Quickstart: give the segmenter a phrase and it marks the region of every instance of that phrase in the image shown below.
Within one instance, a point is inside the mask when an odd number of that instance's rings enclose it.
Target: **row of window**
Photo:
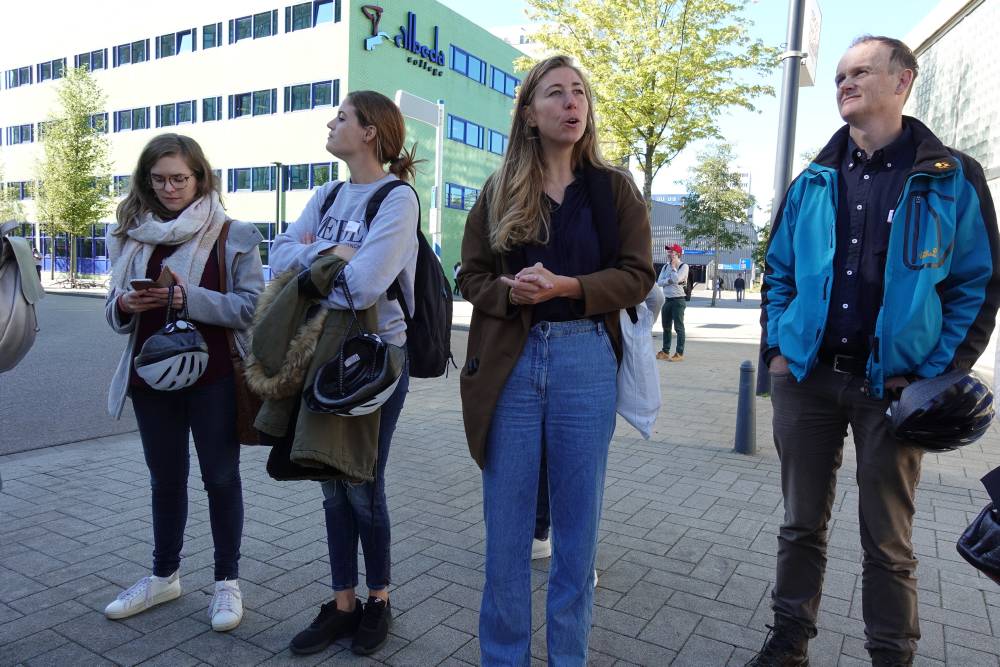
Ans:
[[[308,190],[313,189],[338,178],[339,165],[335,162],[323,162],[288,165],[282,165],[282,191]],[[260,191],[273,191],[278,187],[276,165],[262,167],[232,168],[227,170],[227,192]],[[4,185],[19,200],[31,199],[34,195],[34,181],[10,181]],[[115,196],[123,197],[127,194],[131,184],[131,175],[117,175],[112,177],[112,190]],[[217,169],[212,171],[221,182],[222,170]]]
[[[340,80],[331,80],[284,87],[284,112],[336,106],[340,103]],[[228,95],[228,117],[232,119],[247,116],[267,115],[277,113],[277,88]],[[155,127],[168,127],[181,124],[198,122],[197,99],[155,106]],[[150,129],[150,107],[114,111],[113,132]],[[33,142],[35,138],[31,123],[7,128],[7,145]],[[202,99],[202,122],[222,120],[222,96]],[[91,116],[90,126],[106,134],[109,128],[107,112]],[[44,135],[45,120],[39,124],[39,141]]]
[[[488,85],[493,89],[511,98],[515,98],[516,88],[520,82],[517,78],[496,66],[490,65],[480,58],[454,45],[451,45],[451,69],[483,85]]]
[[[500,132],[486,128],[471,121],[449,114],[448,118],[447,133],[448,138],[473,147],[486,150],[502,156],[506,150],[509,137]]]
[[[468,211],[472,208],[479,196],[480,190],[475,188],[460,185],[452,183],[446,183],[446,189],[445,206],[451,208],[464,210]]]
[[[285,7],[285,33],[314,27],[318,24],[341,21],[342,0],[312,0]],[[279,33],[278,9],[228,20],[228,43],[233,44],[246,39],[256,39],[275,35]],[[5,82],[8,89],[43,81],[63,77],[66,66],[66,57],[38,64],[34,68],[27,66],[6,70]],[[155,58],[159,59],[197,50],[197,27],[157,36],[154,41]],[[111,68],[150,60],[149,38],[112,46]],[[74,62],[75,67],[84,67],[90,71],[108,68],[108,50],[105,48],[75,55]],[[202,26],[202,49],[222,47],[222,22]]]

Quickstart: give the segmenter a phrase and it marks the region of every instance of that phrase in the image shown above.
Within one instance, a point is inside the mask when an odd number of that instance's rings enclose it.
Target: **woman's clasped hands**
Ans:
[[[543,266],[540,261],[531,266],[527,267],[518,272],[513,278],[501,275],[500,280],[509,287],[509,301],[515,305],[531,305],[541,303],[559,297],[580,298],[582,290],[578,281],[574,278],[554,274]]]

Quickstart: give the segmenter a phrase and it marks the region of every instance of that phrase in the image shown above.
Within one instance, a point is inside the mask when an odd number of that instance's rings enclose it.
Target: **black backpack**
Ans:
[[[416,228],[418,251],[414,281],[414,293],[415,301],[412,316],[397,277],[387,292],[388,299],[399,299],[407,327],[407,346],[410,376],[420,378],[434,378],[445,374],[449,362],[455,365],[450,348],[450,337],[453,308],[453,299],[450,285],[445,275],[442,265],[421,231],[419,207],[419,196],[413,190],[418,199],[418,220]],[[365,220],[369,228],[378,212],[381,204],[391,191],[400,186],[412,187],[406,181],[394,180],[377,189],[366,205]],[[332,205],[343,185],[343,181],[334,186],[323,202],[320,212],[320,220]]]

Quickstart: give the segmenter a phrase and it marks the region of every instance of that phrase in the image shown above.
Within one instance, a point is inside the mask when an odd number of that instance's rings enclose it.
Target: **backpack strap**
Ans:
[[[334,202],[345,182],[341,181],[336,184],[327,195],[320,209],[320,221],[324,217]]]
[[[369,228],[377,215],[381,205],[388,195],[398,187],[406,186],[412,190],[418,201],[418,218],[416,230],[417,235],[420,236],[421,220],[421,213],[419,205],[419,197],[412,185],[405,181],[398,179],[385,184],[376,191],[369,200],[366,206],[365,221]],[[411,321],[411,315],[397,276],[386,292],[388,300],[400,300],[405,320],[408,326]]]

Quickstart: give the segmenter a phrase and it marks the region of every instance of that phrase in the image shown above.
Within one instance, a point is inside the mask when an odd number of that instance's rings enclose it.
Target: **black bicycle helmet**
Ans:
[[[384,342],[376,333],[363,333],[347,339],[338,354],[319,369],[312,383],[304,389],[304,399],[308,408],[315,412],[349,416],[358,416],[368,414],[376,410],[391,396],[399,381],[405,361],[405,353],[402,347]]]
[[[1000,585],[1000,521],[994,506],[991,502],[980,513],[977,517],[966,529],[958,540],[956,547],[960,555],[976,568],[988,576],[996,583]]]
[[[898,401],[892,401],[887,413],[894,436],[930,450],[947,451],[970,444],[980,438],[991,424],[994,414],[993,395],[989,386],[973,373],[959,369],[934,378],[917,381],[904,388]]]

